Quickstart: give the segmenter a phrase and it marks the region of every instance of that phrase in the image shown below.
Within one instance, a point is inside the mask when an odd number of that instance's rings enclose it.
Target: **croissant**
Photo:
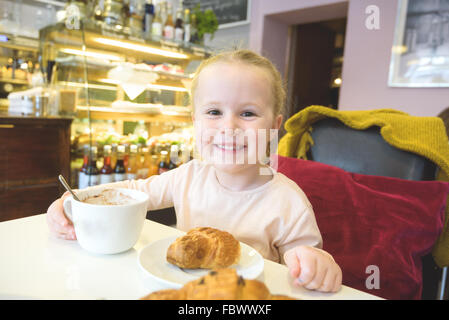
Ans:
[[[240,244],[230,233],[209,227],[200,227],[188,231],[186,235],[176,239],[168,248],[166,258],[169,263],[176,265],[182,268],[202,268],[206,269],[221,268],[225,268],[237,263],[240,258]]]
[[[271,295],[265,284],[257,280],[247,280],[237,274],[236,269],[215,269],[199,279],[188,282],[180,290],[172,289],[161,290],[152,293],[140,299],[143,300],[294,300],[293,298],[282,295]]]

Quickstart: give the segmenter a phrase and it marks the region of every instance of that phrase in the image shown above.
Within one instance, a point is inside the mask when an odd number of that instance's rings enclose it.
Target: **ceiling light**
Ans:
[[[186,59],[190,58],[187,55],[167,50],[158,49],[144,45],[136,44],[128,42],[110,39],[104,38],[94,38],[93,41],[103,44],[132,50],[152,54],[159,55],[172,58],[182,59]]]
[[[150,89],[160,90],[177,91],[181,92],[185,92],[189,91],[187,89],[182,87],[170,86],[154,84],[147,84],[146,87]],[[98,81],[105,83],[113,84],[117,85],[121,85],[121,81],[113,79],[99,79]]]
[[[172,91],[187,92],[188,90],[186,88],[173,86],[160,85],[154,84],[149,84],[147,87],[151,89],[160,90],[167,90]]]
[[[64,48],[60,50],[60,51],[64,53],[89,57],[104,60],[118,61],[122,61],[123,60],[121,57],[114,55],[101,53],[90,51],[77,50],[77,49]]]

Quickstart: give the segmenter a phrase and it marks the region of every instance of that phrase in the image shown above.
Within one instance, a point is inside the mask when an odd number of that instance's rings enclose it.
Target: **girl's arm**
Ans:
[[[279,246],[279,251],[283,260],[289,269],[289,273],[293,279],[293,283],[298,286],[302,286],[307,289],[325,292],[336,292],[341,289],[342,279],[342,273],[341,269],[330,254],[320,248],[322,247],[322,237],[317,225],[314,213],[312,207],[308,205],[298,219],[292,220],[283,240],[283,245]]]
[[[295,209],[292,209],[291,213],[285,215],[285,221],[284,228],[280,234],[280,238],[275,242],[278,249],[281,263],[285,263],[284,257],[286,252],[290,249],[300,246],[307,246],[321,248],[322,246],[322,237],[317,224],[313,210],[311,205],[306,205],[300,214],[297,213]],[[300,204],[291,206],[294,208],[298,208]]]
[[[119,188],[128,188],[143,191],[149,195],[149,199],[148,210],[155,210],[173,206],[173,196],[172,187],[177,171],[182,167],[179,167],[163,174],[151,177],[147,179],[135,180],[129,180],[96,186],[89,188],[102,188],[106,187]],[[65,215],[62,203],[66,197],[70,196],[70,192],[66,192],[62,197],[54,201],[47,210],[47,221],[50,231],[58,237],[69,240],[76,240],[76,235],[73,225]]]
[[[178,168],[159,175],[152,176],[146,179],[128,180],[96,186],[91,188],[103,188],[107,187],[116,188],[127,188],[141,191],[149,195],[149,199],[148,210],[157,210],[173,206],[173,199],[172,188],[176,173],[177,175]]]

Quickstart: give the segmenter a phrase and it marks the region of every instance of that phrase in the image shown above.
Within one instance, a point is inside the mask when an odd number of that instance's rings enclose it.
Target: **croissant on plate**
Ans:
[[[176,239],[168,248],[166,258],[169,263],[176,265],[182,268],[202,268],[206,269],[225,268],[237,263],[240,258],[240,243],[228,232],[208,227],[199,227],[188,231],[186,235]]]
[[[235,269],[227,268],[214,270],[199,279],[188,282],[180,289],[167,289],[154,292],[140,299],[143,300],[296,300],[292,298],[284,295],[271,295],[269,290],[264,283],[257,280],[248,280],[238,275]]]

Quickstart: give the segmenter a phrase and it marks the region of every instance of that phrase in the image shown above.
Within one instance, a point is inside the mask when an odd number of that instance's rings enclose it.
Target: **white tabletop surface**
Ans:
[[[181,235],[181,231],[149,220],[145,221],[142,233],[135,247],[123,253],[112,255],[96,255],[83,250],[76,241],[62,240],[50,234],[46,221],[45,213],[31,217],[7,221],[0,223],[0,299],[138,299],[155,290],[164,289],[156,282],[143,281],[143,275],[139,268],[137,260],[138,252],[148,244],[156,240],[175,235]],[[301,288],[294,288],[286,266],[265,259],[264,272],[258,279],[264,282],[273,294],[283,294],[302,299],[381,299],[375,296],[345,286],[337,293],[322,293]]]

